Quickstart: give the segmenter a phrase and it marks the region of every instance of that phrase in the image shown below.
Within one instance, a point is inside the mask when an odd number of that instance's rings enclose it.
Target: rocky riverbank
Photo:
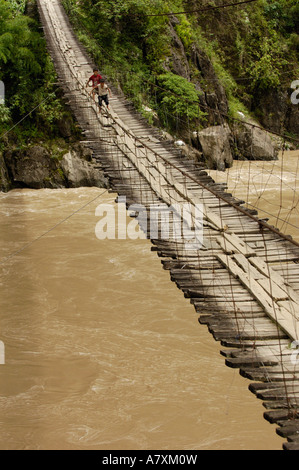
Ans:
[[[100,170],[96,168],[92,158],[92,152],[84,147],[80,142],[75,142],[68,146],[61,148],[57,145],[50,147],[45,144],[34,144],[27,147],[21,148],[16,147],[10,148],[0,153],[0,191],[7,191],[15,188],[26,187],[35,189],[48,188],[58,188],[67,187],[72,188],[85,186],[107,187],[107,181]]]

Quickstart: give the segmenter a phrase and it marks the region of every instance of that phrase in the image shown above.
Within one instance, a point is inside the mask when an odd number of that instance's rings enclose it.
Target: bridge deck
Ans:
[[[299,248],[286,237],[257,218],[255,213],[243,207],[242,202],[227,194],[223,185],[217,185],[207,174],[203,166],[182,157],[179,151],[161,138],[159,132],[148,125],[133,109],[123,96],[112,88],[111,109],[109,115],[99,115],[95,104],[88,95],[85,86],[93,64],[86,51],[78,41],[58,0],[38,0],[38,6],[49,49],[62,87],[73,111],[86,136],[85,145],[94,150],[93,159],[109,178],[111,190],[126,200],[127,207],[136,206],[136,217],[141,206],[146,209],[145,216],[138,221],[154,245],[152,249],[161,257],[164,268],[170,271],[170,277],[194,306],[201,323],[207,325],[214,338],[223,345],[222,353],[228,366],[240,369],[240,374],[251,380],[249,388],[263,403],[266,409],[265,418],[278,425],[277,433],[288,440],[284,444],[284,449],[299,449],[299,363],[296,359],[296,351],[290,348],[290,344],[299,338]],[[159,213],[166,207],[183,207],[187,210],[181,213],[180,222],[188,227],[189,237],[178,238],[174,223],[167,238],[161,226],[153,236],[149,214]],[[194,242],[189,233],[203,233],[203,240]],[[203,232],[198,231],[197,219],[199,213],[202,219]],[[177,220],[171,211],[172,222]]]

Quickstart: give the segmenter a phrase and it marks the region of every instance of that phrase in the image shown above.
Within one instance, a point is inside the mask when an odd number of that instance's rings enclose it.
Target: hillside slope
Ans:
[[[277,151],[268,136],[241,122],[255,123],[276,133],[298,138],[299,120],[298,105],[291,102],[292,82],[299,78],[298,54],[299,46],[299,8],[297,0],[252,0],[239,5],[223,7],[229,1],[219,0],[117,0],[101,2],[94,0],[61,0],[78,35],[102,72],[134,102],[136,107],[149,121],[189,144],[194,150],[196,158],[202,158],[210,168],[224,169],[232,164],[233,158],[276,158]],[[5,104],[0,104],[1,139],[0,144],[0,190],[6,190],[13,187],[11,163],[28,157],[32,146],[44,146],[52,159],[50,175],[41,185],[55,186],[66,183],[59,168],[59,160],[82,137],[56,83],[56,77],[39,23],[35,0],[0,0],[0,78],[5,84]],[[210,156],[214,148],[221,158]]]
[[[110,2],[63,0],[65,8],[82,40],[89,48],[100,68],[131,97],[140,108],[142,104],[156,111],[162,124],[175,131],[188,117],[188,122],[201,127],[222,122],[224,117],[238,117],[240,112],[257,120],[268,129],[280,133],[298,135],[299,123],[298,106],[293,105],[290,100],[292,82],[299,78],[298,54],[299,48],[299,5],[296,0],[258,0],[224,8],[222,6],[233,2],[218,0],[170,0],[166,2],[159,0],[117,0]],[[191,105],[186,108],[186,98],[193,102],[194,90],[199,94],[200,113]],[[167,94],[165,90],[175,93],[176,97]]]

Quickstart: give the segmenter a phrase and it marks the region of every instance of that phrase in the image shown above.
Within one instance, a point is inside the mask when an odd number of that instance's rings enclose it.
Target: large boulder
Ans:
[[[298,140],[299,136],[299,110],[298,105],[292,104],[293,105],[289,107],[289,111],[287,117],[287,130],[297,138]]]
[[[277,160],[278,156],[278,151],[273,142],[269,133],[260,128],[260,127],[243,122],[243,123],[236,126],[234,131],[235,137],[235,157],[239,159],[258,160]]]
[[[6,168],[11,183],[11,187],[27,187],[35,189],[46,188],[52,188],[90,186],[107,187],[107,182],[102,172],[93,165],[91,155],[92,152],[78,144],[73,146],[71,150],[65,151],[64,155],[62,150],[53,154],[51,151],[40,145],[34,145],[24,149],[11,149],[5,152],[5,164],[1,165],[1,158],[0,161],[0,183],[3,173],[4,177]],[[3,185],[0,184],[0,190]]]
[[[5,153],[5,161],[11,175],[11,180],[13,185],[28,187],[35,189],[38,189],[46,187],[58,187],[59,185],[63,185],[61,174],[57,171],[57,181],[53,182],[53,176],[56,172],[57,168],[55,160],[51,158],[49,151],[42,146],[38,145],[34,145],[24,150],[18,149],[10,150]]]
[[[202,151],[204,158],[208,168],[223,171],[228,167],[231,167],[233,163],[233,158],[231,150],[231,132],[228,126],[224,125],[225,126],[215,126],[209,127],[197,133],[198,145],[199,150]]]
[[[101,187],[106,186],[106,182],[102,174],[99,170],[94,168],[94,166],[87,161],[81,158],[75,152],[71,151],[63,156],[61,163],[61,167],[70,187],[94,186]]]
[[[287,132],[298,138],[299,134],[299,113],[298,104],[292,102],[292,95],[295,89],[284,87],[284,90],[272,90],[274,89],[265,90],[255,101],[252,105],[252,109],[258,117],[263,127],[277,133],[284,134]]]

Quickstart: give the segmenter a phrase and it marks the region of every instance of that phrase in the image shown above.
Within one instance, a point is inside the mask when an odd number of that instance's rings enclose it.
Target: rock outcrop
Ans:
[[[192,145],[196,148],[198,152],[195,159],[205,162],[207,168],[222,171],[233,165],[233,159],[264,160],[278,160],[278,152],[277,143],[271,138],[270,134],[258,126],[255,126],[249,123],[239,121],[231,128],[227,125],[209,127],[198,132],[194,132],[192,136]]]
[[[198,148],[202,153],[205,161],[209,169],[215,169],[223,172],[227,167],[231,167],[233,163],[233,157],[231,149],[231,141],[232,139],[231,132],[228,126],[224,125],[225,126],[215,126],[209,127],[197,133]]]
[[[194,132],[194,129],[185,131],[183,127],[176,131],[178,137],[186,141],[192,141],[195,148],[201,152],[209,168],[224,169],[232,165],[233,159],[272,160],[277,160],[277,151],[271,133],[282,134],[289,134],[298,137],[299,121],[299,110],[298,105],[294,105],[290,98],[293,90],[286,87],[278,89],[269,89],[250,97],[245,94],[243,98],[244,104],[255,117],[260,126],[254,127],[250,121],[238,124],[232,124],[228,99],[225,89],[208,54],[197,44],[193,44],[186,47],[178,32],[179,18],[172,16],[169,23],[170,43],[170,53],[163,63],[165,69],[186,79],[193,82],[199,92],[199,108],[206,113],[206,121],[200,124],[207,128],[199,132],[195,139],[189,134]],[[269,133],[261,128],[269,129]]]
[[[32,145],[23,150],[16,148],[8,150],[3,153],[3,158],[0,158],[0,191],[6,191],[18,187],[26,187],[35,189],[88,186],[107,187],[107,182],[100,170],[95,167],[91,160],[90,153],[79,144],[75,144],[74,146],[60,156],[51,154],[51,151],[41,145]]]
[[[105,182],[99,170],[95,169],[93,165],[85,160],[79,157],[76,152],[71,151],[63,155],[61,162],[61,167],[64,175],[68,183],[69,187],[95,186],[99,186],[101,187],[105,185]]]
[[[278,160],[278,150],[271,139],[270,134],[259,127],[251,125],[245,122],[243,123],[238,123],[234,128],[234,137],[235,141],[234,150],[234,156],[236,159],[259,160]]]
[[[291,102],[292,89],[287,90],[271,90],[265,91],[253,105],[253,108],[259,117],[262,126],[277,133],[283,133],[288,132],[299,138],[299,109],[298,105]]]
[[[47,149],[39,145],[36,145],[28,148],[26,150],[16,149],[9,150],[4,153],[4,157],[10,178],[11,183],[13,187],[28,187],[38,189],[46,187],[51,188],[63,186],[63,175],[58,171],[58,167],[56,161],[52,159]]]
[[[179,37],[175,30],[175,25],[180,23],[177,18],[173,17],[170,22],[169,26],[169,30],[171,41],[171,48],[169,57],[167,57],[164,64],[164,68],[168,71],[170,71],[187,79],[190,80],[190,69],[188,60],[182,40]]]
[[[208,115],[208,124],[213,125],[218,122],[223,123],[223,116],[228,114],[228,100],[223,86],[217,76],[212,63],[205,52],[193,44],[191,54],[191,61],[197,68],[206,84],[203,90],[202,88],[203,93],[200,97],[200,104],[207,113]]]

